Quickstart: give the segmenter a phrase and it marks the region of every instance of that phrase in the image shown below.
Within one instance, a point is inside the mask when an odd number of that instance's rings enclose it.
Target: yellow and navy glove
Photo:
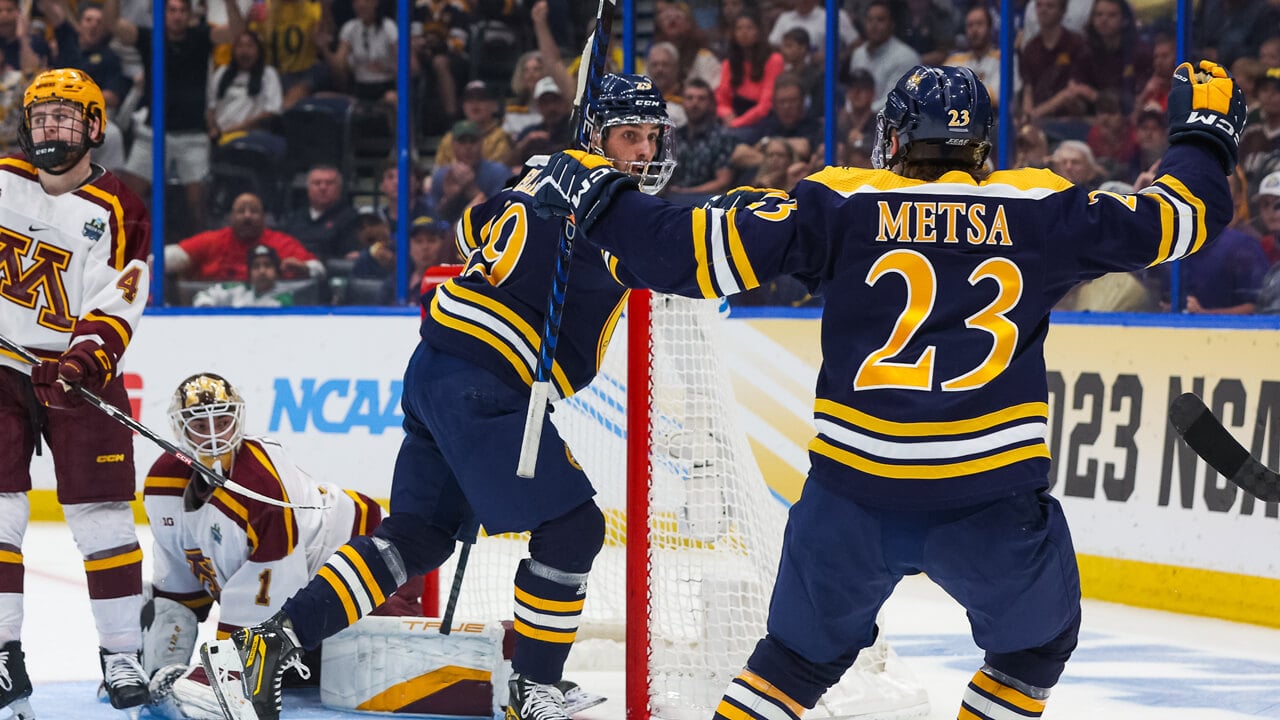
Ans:
[[[629,174],[619,171],[604,157],[578,150],[565,150],[552,155],[542,169],[533,192],[533,207],[539,218],[560,217],[572,218],[578,229],[587,233],[619,191],[638,188],[638,180]]]
[[[763,200],[767,197],[780,195],[785,196],[784,192],[780,190],[747,186],[740,186],[731,189],[722,194],[716,195],[709,198],[702,204],[702,209],[716,209],[729,210],[738,209]]]
[[[1243,91],[1223,67],[1210,61],[1203,60],[1194,66],[1184,62],[1176,68],[1168,100],[1168,136],[1171,145],[1181,142],[1196,142],[1209,149],[1216,154],[1226,175],[1232,174],[1237,162],[1239,141],[1245,122],[1247,110]]]

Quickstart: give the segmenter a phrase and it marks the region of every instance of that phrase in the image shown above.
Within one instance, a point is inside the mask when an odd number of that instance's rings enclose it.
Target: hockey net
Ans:
[[[625,655],[628,718],[704,719],[712,714],[725,689],[764,633],[768,604],[780,553],[787,509],[764,482],[742,428],[727,368],[720,363],[722,304],[635,291],[613,337],[600,372],[589,388],[556,405],[551,419],[598,490],[596,500],[608,520],[606,543],[591,572],[582,621],[568,669],[622,669]],[[883,643],[864,652],[854,671],[828,697],[827,712],[815,716],[913,717],[929,707],[922,691],[900,673],[884,674],[886,662],[896,662]],[[526,534],[480,538],[472,551],[456,615],[460,619],[510,618],[512,609],[512,581],[518,560],[526,555]],[[452,575],[452,561],[441,570],[442,607]],[[851,709],[845,711],[832,704],[841,697]]]

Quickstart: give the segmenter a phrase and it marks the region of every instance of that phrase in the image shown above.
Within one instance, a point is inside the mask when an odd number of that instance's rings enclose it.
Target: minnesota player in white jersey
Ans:
[[[106,693],[114,707],[135,711],[148,700],[147,684],[138,661],[141,638],[137,617],[142,606],[141,553],[129,504],[135,488],[131,431],[69,392],[69,385],[80,384],[127,413],[130,407],[118,367],[148,300],[150,225],[143,203],[115,177],[91,161],[91,149],[103,143],[106,121],[103,93],[85,73],[72,69],[53,69],[37,75],[24,94],[20,142],[24,155],[0,158],[0,332],[44,362],[32,368],[17,357],[0,352],[0,681],[0,704],[24,719],[34,717],[28,698],[32,691],[20,640],[23,611],[23,539],[30,513],[31,453],[48,451],[53,457],[58,497],[84,562],[91,608],[96,626]]]
[[[265,496],[299,505],[322,506],[326,509],[297,509],[276,507],[214,487],[173,456],[161,455],[147,474],[143,498],[152,534],[153,598],[143,611],[143,663],[151,679],[152,711],[174,720],[220,718],[219,704],[200,664],[191,665],[198,622],[206,618],[215,599],[220,607],[218,638],[269,618],[324,565],[325,561],[352,537],[369,533],[381,522],[381,508],[367,496],[310,478],[275,439],[244,434],[244,401],[236,389],[221,376],[205,371],[181,381],[168,408],[171,427],[181,446],[202,463],[219,470],[235,482]],[[385,611],[400,614],[419,614],[409,602],[395,602]]]
[[[966,609],[974,641],[986,654],[964,693],[958,717],[968,720],[1039,718],[1077,643],[1081,619],[1079,575],[1065,516],[1049,489],[1048,398],[1043,347],[1052,307],[1076,284],[1113,271],[1131,271],[1184,257],[1209,246],[1232,218],[1227,176],[1234,172],[1246,110],[1243,93],[1221,66],[1205,61],[1177,67],[1168,99],[1169,144],[1153,184],[1132,195],[1090,190],[1044,170],[985,171],[994,113],[987,91],[969,68],[916,66],[895,84],[879,117],[874,170],[830,166],[802,180],[789,192],[740,189],[703,208],[682,208],[628,189],[635,181],[585,154],[566,151],[550,158],[533,206],[541,214],[574,217],[584,238],[607,254],[620,279],[696,296],[728,295],[788,273],[825,298],[809,472],[800,498],[790,510],[766,631],[715,711],[718,720],[795,720],[818,701],[877,635],[876,614],[903,576],[924,573]]]

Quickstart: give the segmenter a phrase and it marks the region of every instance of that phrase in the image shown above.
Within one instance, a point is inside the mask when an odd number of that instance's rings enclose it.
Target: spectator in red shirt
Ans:
[[[736,19],[726,58],[722,64],[720,82],[716,95],[718,115],[730,129],[736,129],[753,125],[768,116],[772,108],[774,82],[783,69],[784,61],[780,54],[772,50],[756,16],[750,13],[744,13]]]
[[[223,228],[199,233],[165,249],[164,259],[167,272],[172,275],[180,275],[189,279],[223,281],[246,280],[248,273],[246,257],[249,250],[260,243],[275,250],[281,259],[282,278],[290,279],[324,276],[324,265],[294,237],[265,227],[262,201],[253,193],[243,193],[234,200],[229,216],[229,225]]]

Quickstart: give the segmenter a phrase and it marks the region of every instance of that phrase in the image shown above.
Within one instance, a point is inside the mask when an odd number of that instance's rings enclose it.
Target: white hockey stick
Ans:
[[[560,324],[562,316],[575,234],[571,219],[567,219],[560,239],[554,275],[542,331],[534,381],[532,385],[516,473],[521,478],[530,478],[534,476],[547,402],[550,396],[551,378]],[[587,148],[589,140],[583,119],[583,109],[590,101],[603,77],[608,57],[613,16],[616,9],[617,0],[600,0],[595,29],[585,45],[580,59],[572,123],[574,127],[578,147]]]
[[[156,444],[167,453],[178,459],[204,478],[209,483],[254,500],[277,507],[297,509],[327,509],[330,505],[299,505],[275,499],[256,492],[218,473],[194,459],[180,448],[91,391],[77,384],[68,387],[90,404],[117,421]],[[42,361],[27,349],[0,335],[0,348],[32,366],[39,366]]]

